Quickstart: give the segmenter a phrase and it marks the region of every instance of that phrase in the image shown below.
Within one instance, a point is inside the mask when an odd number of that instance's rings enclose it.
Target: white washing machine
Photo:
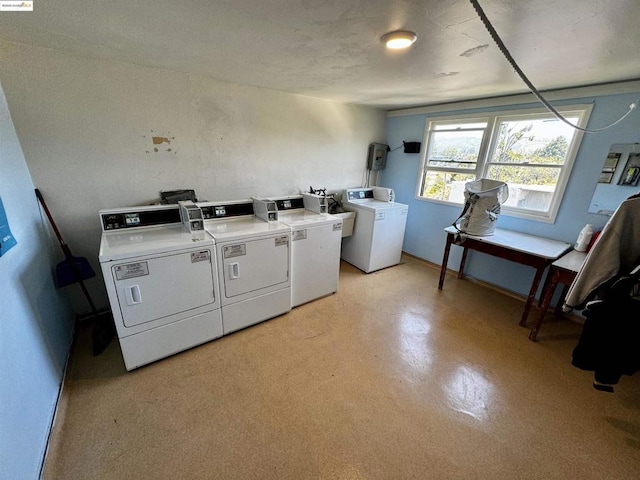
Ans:
[[[178,205],[123,208],[99,211],[102,229],[99,259],[126,368],[130,370],[217,338],[223,335],[215,246],[213,238],[204,231],[192,232],[182,224]]]
[[[335,293],[338,289],[343,218],[315,212],[305,208],[303,195],[275,198],[270,198],[277,204],[278,221],[290,226],[292,231],[291,243],[292,267],[292,308],[308,302]]]
[[[291,228],[279,222],[262,220],[254,215],[253,200],[221,203],[210,202],[198,203],[203,213],[205,228],[215,239],[218,264],[223,333],[227,334],[285,313],[291,310],[291,277],[290,273],[291,255]]]
[[[356,188],[344,190],[342,204],[344,210],[357,212],[352,236],[343,238],[341,258],[366,273],[397,265],[400,261],[409,205],[393,202],[393,190],[377,187],[369,188]]]

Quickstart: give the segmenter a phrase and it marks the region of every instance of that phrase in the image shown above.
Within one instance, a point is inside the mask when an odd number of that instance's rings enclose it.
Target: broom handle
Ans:
[[[64,241],[56,225],[48,208],[40,191],[36,187],[35,194],[43,208],[56,235],[63,250],[65,256],[70,257],[71,253],[68,247]]]
[[[97,315],[97,310],[83,281],[80,273],[74,262],[70,249],[63,239],[56,225],[40,191],[36,187],[35,194],[43,208],[58,239],[61,247],[68,263],[74,274],[78,283],[79,283],[84,295],[89,303],[91,310],[94,315]]]

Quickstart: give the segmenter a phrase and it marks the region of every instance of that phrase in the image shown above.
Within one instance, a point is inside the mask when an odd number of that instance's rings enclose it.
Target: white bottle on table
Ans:
[[[592,224],[586,224],[580,232],[574,247],[575,250],[581,252],[585,252],[587,249],[590,243],[594,233]]]

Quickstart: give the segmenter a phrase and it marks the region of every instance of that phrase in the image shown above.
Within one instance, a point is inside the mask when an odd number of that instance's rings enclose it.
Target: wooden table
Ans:
[[[559,283],[564,284],[564,290],[556,308],[556,314],[560,313],[562,308],[562,304],[568,288],[572,283],[585,260],[587,253],[573,250],[552,263],[545,281],[541,298],[542,301],[539,314],[529,335],[530,341],[536,341],[537,334],[543,322],[556,288]]]
[[[570,244],[554,240],[502,229],[495,229],[494,234],[487,236],[476,236],[461,234],[452,226],[444,229],[447,235],[438,288],[442,290],[451,246],[454,243],[464,248],[457,278],[462,279],[468,250],[474,250],[521,264],[533,267],[536,271],[525,305],[523,313],[519,324],[525,327],[528,315],[544,271],[550,264],[571,248]]]

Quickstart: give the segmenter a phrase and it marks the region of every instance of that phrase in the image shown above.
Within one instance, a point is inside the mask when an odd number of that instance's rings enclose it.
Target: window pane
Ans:
[[[491,161],[505,163],[559,164],[564,164],[568,149],[574,134],[574,129],[558,119],[533,119],[527,120],[501,121],[499,125],[499,132],[497,142]],[[569,122],[575,124],[579,121],[577,117],[568,117]]]
[[[475,174],[468,174],[445,172],[440,172],[430,171],[425,174],[421,196],[428,198],[454,202],[459,203],[464,203],[464,186],[466,182],[474,180]]]
[[[518,166],[491,165],[488,172],[488,178],[505,181],[508,185],[509,191],[509,199],[503,204],[506,206],[535,211],[547,212],[550,208],[561,169],[557,168]]]
[[[485,129],[487,126],[487,122],[478,122],[476,123],[465,123],[443,124],[438,124],[433,126],[432,130],[458,130],[481,129]]]
[[[518,217],[539,220],[554,221],[562,199],[581,134],[571,126],[542,108],[529,109],[515,109],[483,114],[478,117],[440,117],[429,122],[424,136],[425,150],[421,174],[418,178],[418,195],[423,198],[453,203],[464,204],[464,183],[483,177],[504,181],[510,186],[511,196],[505,205],[507,213]],[[570,124],[586,127],[591,108],[587,105],[572,105],[558,108]]]
[[[433,167],[442,167],[461,168],[475,170],[477,164],[478,156],[484,132],[484,130],[474,130],[470,131],[440,132],[431,132],[428,161],[428,166]]]

